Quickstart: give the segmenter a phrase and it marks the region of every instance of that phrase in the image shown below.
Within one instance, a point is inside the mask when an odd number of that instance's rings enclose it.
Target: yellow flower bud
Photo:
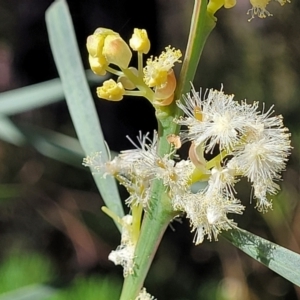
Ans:
[[[132,37],[129,41],[129,44],[131,48],[135,51],[141,52],[145,54],[146,54],[149,52],[150,48],[150,41],[148,37],[147,32],[145,29],[139,29],[135,28]]]
[[[108,62],[116,65],[123,68],[127,68],[130,62],[132,55],[132,53],[127,43],[119,36],[112,35],[108,35],[105,40],[104,43],[103,50],[103,54]]]
[[[95,58],[95,57],[103,55],[102,54],[102,50],[104,42],[104,40],[102,36],[98,35],[91,35],[89,36],[88,36],[86,45],[87,47],[88,52],[90,56]]]
[[[207,6],[207,11],[213,15],[215,14],[217,10],[224,6],[226,8],[230,8],[236,5],[236,0],[210,0]]]
[[[119,35],[119,34],[109,29],[103,28],[97,28],[93,34],[87,38],[87,49],[90,56],[89,60],[91,65],[91,69],[97,74],[100,75],[100,73],[105,74],[103,70],[100,72],[94,71],[96,69],[105,68],[111,63],[112,63],[123,68],[127,68],[131,59],[132,54],[129,47],[123,39]]]
[[[87,44],[86,44],[88,52],[92,57],[99,57],[103,56],[102,52],[103,50],[104,42],[107,36],[110,35],[118,35],[117,33],[109,29],[103,28],[97,28],[94,33],[93,35],[88,36],[87,40]]]
[[[89,55],[89,63],[92,71],[96,74],[100,76],[102,76],[106,74],[106,71],[107,63],[101,64],[100,59],[96,57],[91,57],[93,56]]]
[[[231,8],[235,6],[236,4],[236,0],[225,0],[224,3],[224,7],[228,9],[229,8]]]
[[[116,83],[114,80],[110,79],[103,83],[103,86],[97,88],[97,96],[100,98],[112,101],[119,101],[123,99],[123,95],[125,94],[125,90],[121,82]]]

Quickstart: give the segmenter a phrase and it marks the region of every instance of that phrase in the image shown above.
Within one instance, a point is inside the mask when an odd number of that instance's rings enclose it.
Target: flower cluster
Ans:
[[[257,16],[260,18],[265,18],[268,16],[272,16],[272,15],[266,8],[269,3],[272,0],[250,0],[250,3],[253,7],[248,10],[247,14],[250,14],[251,18],[248,20],[250,21]],[[217,10],[224,6],[226,8],[230,8],[236,5],[236,0],[210,0],[207,7],[207,11],[211,14],[214,15]],[[282,7],[286,2],[290,3],[290,0],[274,0],[277,1]]]
[[[249,104],[245,101],[233,101],[234,95],[224,95],[223,91],[211,90],[205,92],[203,97],[193,89],[191,93],[184,97],[184,101],[177,103],[186,116],[174,119],[175,123],[186,126],[187,130],[182,130],[179,137],[173,136],[168,138],[169,142],[178,146],[187,141],[191,142],[188,160],[179,160],[178,156],[173,156],[177,147],[173,147],[174,151],[161,157],[157,153],[157,133],[151,141],[148,135],[138,137],[138,146],[132,141],[136,149],[123,151],[111,161],[103,162],[94,156],[85,159],[85,165],[90,166],[95,171],[110,174],[119,180],[127,189],[130,195],[126,202],[131,207],[133,219],[138,215],[133,209],[142,208],[147,210],[149,205],[151,185],[154,180],[161,180],[166,189],[169,200],[174,210],[180,214],[184,213],[189,218],[192,229],[195,233],[194,243],[200,244],[206,235],[209,240],[217,240],[219,232],[235,227],[236,223],[227,216],[231,214],[242,214],[244,207],[236,196],[235,185],[241,177],[246,177],[252,186],[257,209],[265,213],[271,206],[270,196],[276,194],[280,187],[276,182],[281,178],[280,173],[284,168],[291,149],[289,131],[283,125],[281,116],[273,116],[273,107],[266,111],[259,111],[258,103]],[[192,186],[199,181],[206,182],[206,187],[194,192]]]
[[[258,103],[249,104],[245,101],[238,102],[233,100],[233,95],[226,95],[221,91],[211,90],[204,94],[204,100],[193,88],[192,95],[186,96],[184,105],[178,101],[178,105],[187,115],[174,121],[179,124],[187,126],[186,130],[181,133],[182,138],[193,142],[192,146],[196,155],[190,158],[196,165],[205,153],[219,153],[205,165],[210,171],[210,176],[205,194],[223,196],[227,199],[234,199],[235,192],[234,187],[238,177],[246,177],[252,184],[257,210],[265,212],[271,207],[271,202],[267,196],[275,194],[280,189],[276,181],[280,180],[280,173],[284,168],[291,149],[290,142],[290,135],[287,128],[283,126],[282,116],[272,116],[273,112],[272,106],[268,111],[259,112]],[[194,181],[198,176],[202,176],[202,171],[193,173]]]
[[[101,162],[101,153],[96,153],[84,159],[84,165],[91,167],[94,172],[101,173],[104,177],[108,174],[113,176],[126,188],[130,195],[125,202],[130,207],[140,206],[144,209],[147,209],[149,205],[151,185],[154,179],[160,179],[169,190],[169,195],[174,198],[183,192],[188,188],[190,180],[194,167],[190,160],[184,160],[177,162],[170,158],[173,153],[167,154],[163,157],[158,156],[157,151],[157,147],[158,137],[156,132],[154,132],[153,140],[150,139],[149,134],[144,135],[140,134],[138,137],[138,145],[131,141],[136,148],[131,150],[120,151],[122,152],[112,160],[108,162]]]
[[[99,98],[114,101],[118,101],[122,100],[124,95],[138,96],[142,96],[148,99],[153,105],[162,106],[168,105],[173,101],[176,84],[176,80],[173,70],[175,62],[180,62],[181,52],[169,46],[168,45],[159,57],[155,57],[151,56],[146,62],[146,66],[143,68],[143,54],[147,54],[150,49],[150,42],[146,30],[142,29],[134,29],[134,33],[129,41],[129,45],[115,32],[109,29],[103,28],[98,28],[94,33],[87,38],[87,48],[89,55],[89,63],[94,73],[101,76],[106,74],[107,71],[118,76],[117,82],[112,79],[105,81],[102,86],[97,88],[97,94]],[[138,59],[138,68],[128,67],[132,57],[131,49],[137,53]],[[116,69],[110,65],[114,65],[119,68]]]

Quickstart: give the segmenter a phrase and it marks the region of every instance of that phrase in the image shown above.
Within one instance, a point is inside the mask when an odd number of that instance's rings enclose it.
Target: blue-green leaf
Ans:
[[[56,102],[60,101],[64,98],[62,87],[60,80],[57,78],[45,82],[24,87],[9,91],[0,93],[0,110],[1,114],[10,115],[19,113],[35,108],[41,107]]]
[[[269,241],[247,231],[238,228],[222,233],[221,235],[235,246],[259,262],[263,264],[286,279],[295,284],[300,286],[300,255],[294,252]]]
[[[62,83],[66,99],[69,109],[79,140],[86,155],[89,155],[94,152],[101,151],[103,160],[108,160],[108,156],[102,132],[93,100],[86,79],[75,36],[73,25],[67,5],[64,0],[56,0],[49,8],[46,13],[46,21],[50,43],[54,58]],[[107,207],[121,217],[124,215],[123,210],[115,181],[108,177],[104,179],[99,175],[94,175],[94,178]]]
[[[25,144],[26,143],[26,139],[25,137],[19,129],[10,119],[10,118],[4,115],[0,115],[0,139],[16,146],[21,146]]]
[[[84,153],[80,144],[77,139],[66,135],[43,128],[35,126],[20,124],[22,125],[16,124],[19,130],[23,135],[26,139],[26,142],[31,144],[35,149],[45,156],[62,162],[76,167],[83,168],[81,163],[84,156]]]
[[[30,110],[54,103],[60,101],[64,99],[64,93],[60,78],[56,78],[51,80],[36,84],[12,90],[0,93],[0,110],[1,114],[6,115],[11,115],[24,112]],[[87,78],[90,83],[98,83],[103,81],[103,79],[95,75],[92,71],[88,70],[86,73]]]

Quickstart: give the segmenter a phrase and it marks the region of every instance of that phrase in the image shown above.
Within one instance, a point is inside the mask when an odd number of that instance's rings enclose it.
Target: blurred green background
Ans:
[[[122,270],[107,260],[108,253],[117,247],[120,237],[112,221],[99,210],[103,203],[88,169],[81,167],[82,155],[59,83],[52,80],[35,94],[36,87],[9,95],[7,91],[57,78],[57,74],[49,46],[44,17],[45,11],[52,1],[44,0],[10,1],[0,0],[0,143],[0,300],[17,299],[26,294],[30,295],[28,299],[118,299],[122,282]],[[245,214],[235,219],[241,227],[300,254],[299,157],[300,149],[300,128],[298,123],[300,108],[300,37],[299,33],[300,5],[297,0],[282,7],[273,0],[268,7],[274,16],[263,20],[257,18],[249,23],[246,13],[250,6],[249,1],[239,1],[231,10],[222,9],[217,14],[218,22],[206,45],[194,84],[195,88],[220,88],[223,84],[225,93],[236,95],[236,100],[261,101],[268,108],[275,103],[276,114],[283,114],[285,125],[291,130],[293,151],[281,184],[282,190],[273,202],[273,210],[265,214],[258,213],[250,202],[251,189],[245,181],[236,186],[245,208]],[[160,300],[205,300],[300,299],[300,289],[250,258],[221,238],[218,242],[206,241],[197,247],[193,245],[188,222],[184,219],[180,222],[174,221],[168,229],[156,256],[145,284],[148,291]],[[134,27],[147,28],[152,44],[151,53],[156,55],[169,44],[184,51],[187,39],[193,1],[171,0],[141,1],[101,0],[73,1],[68,1],[84,63],[87,68],[85,38],[98,27],[108,27],[120,33],[128,41]],[[139,130],[152,132],[156,125],[152,108],[145,100],[127,98],[118,104],[95,99],[105,137],[111,150],[118,151],[132,147],[125,136],[136,136]],[[33,108],[23,109],[24,102],[29,103],[37,96],[44,100],[48,95],[52,100],[51,104]],[[95,96],[96,79],[91,77],[91,90]],[[124,200],[127,194],[120,188]]]

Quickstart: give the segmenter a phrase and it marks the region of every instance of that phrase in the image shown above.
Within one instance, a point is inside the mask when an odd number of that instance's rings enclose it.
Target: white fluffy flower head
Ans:
[[[173,120],[176,124],[186,126],[178,136],[170,136],[166,139],[172,146],[170,153],[159,155],[158,150],[159,140],[158,135],[155,131],[151,140],[149,134],[137,136],[137,144],[130,139],[135,148],[123,151],[112,160],[104,162],[100,153],[87,157],[83,163],[104,175],[109,174],[115,177],[126,188],[130,195],[125,202],[130,208],[134,218],[140,223],[143,209],[147,211],[150,207],[152,188],[152,183],[159,181],[164,189],[164,194],[178,215],[184,214],[189,218],[191,227],[195,234],[194,243],[199,244],[204,240],[205,236],[210,240],[217,240],[220,233],[225,230],[234,229],[237,225],[229,215],[236,214],[242,214],[244,207],[238,197],[235,186],[239,182],[241,177],[245,177],[251,184],[258,211],[265,212],[272,207],[272,198],[280,189],[277,181],[281,180],[281,172],[285,169],[287,158],[291,151],[290,140],[290,134],[283,124],[282,116],[276,116],[272,107],[266,111],[264,104],[261,112],[258,101],[250,104],[245,101],[234,101],[234,95],[226,95],[221,88],[220,91],[212,89],[207,91],[202,95],[193,88],[190,94],[186,95],[178,105],[186,115]],[[115,263],[124,266],[124,277],[133,272],[135,243],[137,239],[139,228],[135,227],[135,235],[130,231],[134,226],[126,219],[123,227],[121,245],[111,253],[109,258]],[[186,141],[191,142],[189,157],[185,160],[179,160],[179,156],[174,152]],[[202,188],[194,189],[195,184],[201,183],[206,183]],[[158,197],[155,201],[161,201]]]
[[[235,222],[227,217],[228,213],[241,214],[244,208],[236,197],[235,185],[241,177],[245,177],[251,182],[257,210],[264,212],[271,208],[272,201],[270,197],[278,192],[280,186],[275,182],[281,179],[281,173],[284,169],[291,150],[290,141],[290,135],[287,128],[283,127],[282,116],[273,116],[273,106],[267,112],[260,111],[258,102],[249,105],[246,101],[235,101],[233,95],[226,95],[223,91],[211,90],[205,92],[203,96],[192,89],[191,93],[184,97],[184,102],[178,102],[178,105],[186,115],[174,120],[177,124],[188,127],[181,132],[182,143],[188,141],[192,142],[190,156],[195,168],[191,176],[191,182],[207,181],[207,186],[202,190],[193,194],[186,192],[175,198],[174,207],[186,212],[192,227],[192,231],[196,231],[195,243],[201,243],[206,234],[209,240],[216,239],[221,230],[227,230],[236,226]],[[204,158],[208,154],[214,157],[209,159]]]

